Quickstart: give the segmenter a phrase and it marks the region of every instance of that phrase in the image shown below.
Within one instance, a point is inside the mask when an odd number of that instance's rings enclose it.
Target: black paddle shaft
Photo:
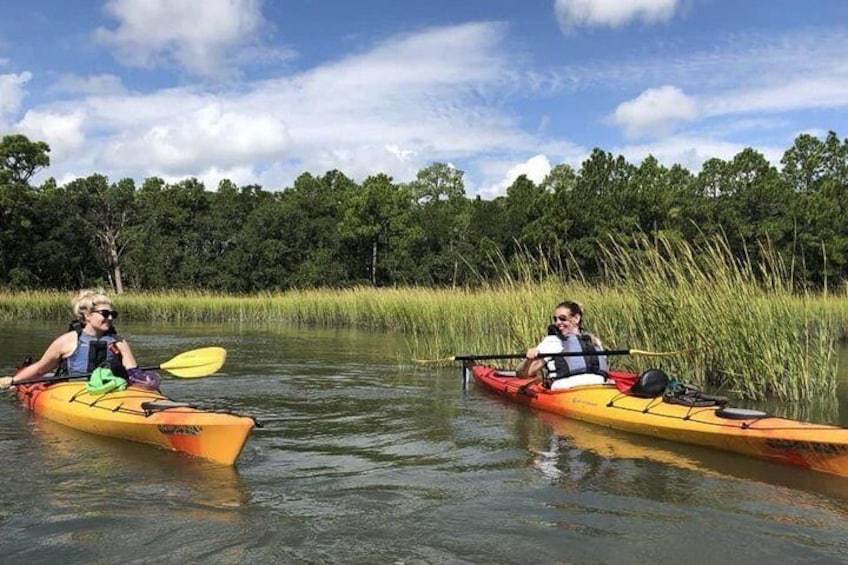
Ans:
[[[632,350],[612,350],[592,352],[568,352],[544,354],[540,354],[539,357],[545,357],[600,356],[623,355],[630,355]],[[519,353],[515,354],[487,354],[477,355],[469,354],[456,356],[452,359],[456,361],[467,361],[497,359],[522,359],[526,358],[526,353]]]

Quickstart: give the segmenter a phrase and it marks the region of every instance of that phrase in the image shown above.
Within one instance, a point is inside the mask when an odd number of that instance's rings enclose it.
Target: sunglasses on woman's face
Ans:
[[[93,312],[98,314],[105,319],[116,319],[119,315],[118,311],[105,309],[95,310]]]
[[[556,315],[552,317],[552,322],[555,323],[558,321],[561,322],[568,322],[571,318],[571,316],[568,316]]]

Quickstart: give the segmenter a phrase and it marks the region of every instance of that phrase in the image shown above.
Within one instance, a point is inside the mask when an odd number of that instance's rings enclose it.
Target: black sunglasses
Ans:
[[[558,315],[560,316],[553,316],[552,318],[552,322],[556,323],[558,321],[562,322],[566,322],[570,320],[572,316],[564,316]]]
[[[93,312],[101,315],[105,319],[110,319],[108,318],[117,319],[118,315],[119,315],[118,311],[105,309],[95,310]]]

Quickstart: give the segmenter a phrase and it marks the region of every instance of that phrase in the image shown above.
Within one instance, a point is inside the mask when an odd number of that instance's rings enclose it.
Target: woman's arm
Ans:
[[[68,332],[55,339],[48,347],[40,359],[18,371],[14,377],[8,378],[8,382],[0,382],[0,388],[8,388],[13,382],[16,384],[23,383],[41,376],[57,367],[64,355],[71,353],[75,346],[76,336],[76,332]]]
[[[120,352],[123,366],[127,369],[132,369],[138,366],[136,359],[128,343],[125,339],[121,339],[115,343],[115,344]]]
[[[525,359],[516,367],[516,374],[518,377],[525,378],[535,375],[544,365],[544,359],[538,358],[538,348],[531,348],[527,350]]]

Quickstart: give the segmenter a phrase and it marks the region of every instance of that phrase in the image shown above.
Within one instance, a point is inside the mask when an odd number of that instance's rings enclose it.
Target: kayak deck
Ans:
[[[59,383],[24,385],[17,386],[17,394],[22,403],[36,414],[50,420],[84,432],[154,445],[227,465],[233,465],[241,452],[255,423],[252,418],[226,413],[200,410],[188,404],[173,402],[158,392],[132,386],[122,391],[94,394],[85,390],[85,381],[64,381]]]
[[[791,420],[751,411],[751,417],[745,417],[748,411],[724,408],[720,405],[702,406],[686,406],[665,401],[662,396],[655,398],[642,398],[622,392],[613,384],[580,386],[551,392],[533,379],[518,378],[513,373],[482,365],[475,365],[471,368],[474,379],[486,388],[519,403],[559,415],[629,432],[680,442],[710,447],[848,477],[848,429],[836,426]],[[632,374],[612,371],[609,377],[624,376],[632,378]]]

